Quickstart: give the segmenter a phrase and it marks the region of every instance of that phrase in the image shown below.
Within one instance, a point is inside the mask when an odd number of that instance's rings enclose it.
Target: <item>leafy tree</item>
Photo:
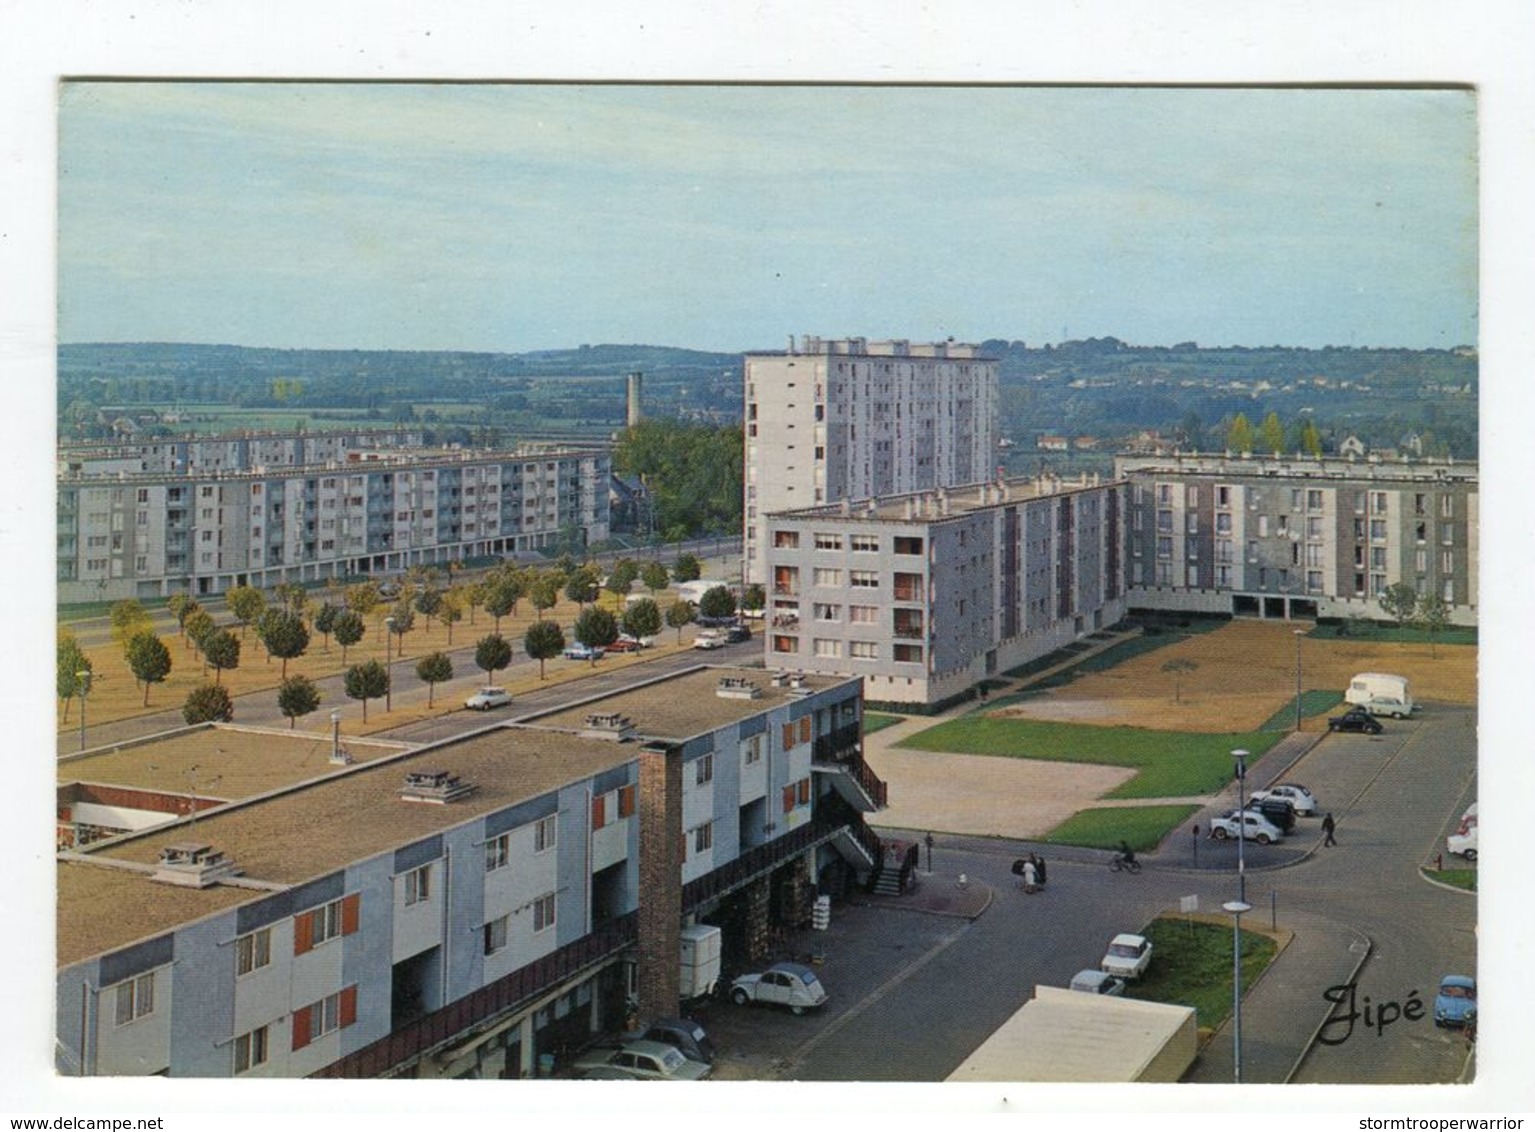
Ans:
[[[361,640],[366,629],[362,617],[356,612],[350,609],[346,609],[339,612],[335,618],[333,628],[335,638],[343,649],[342,663],[346,664],[348,648]]]
[[[500,634],[500,620],[512,612],[522,595],[516,580],[508,578],[494,584],[489,588],[484,601],[485,611],[494,617],[496,634]]]
[[[188,615],[199,607],[199,603],[188,593],[182,592],[170,595],[166,602],[167,608],[178,623],[178,632],[184,632],[185,623]]]
[[[474,624],[476,607],[483,605],[488,597],[490,588],[488,584],[482,581],[470,581],[461,587],[464,600],[463,607],[467,612],[470,625]]]
[[[285,582],[277,584],[274,588],[274,594],[281,606],[289,612],[302,616],[309,603],[309,595],[304,586],[296,582]]]
[[[164,681],[171,671],[172,661],[170,651],[154,632],[141,632],[130,641],[126,650],[126,659],[137,681],[142,683],[144,688],[144,706],[148,706],[149,693],[152,684]]]
[[[234,712],[233,703],[227,689],[217,685],[203,684],[189,693],[183,705],[182,712],[185,722],[190,725],[206,722],[232,720]],[[231,639],[238,640],[230,634]]]
[[[676,600],[668,606],[665,616],[666,624],[677,631],[677,641],[680,645],[682,628],[694,620],[694,612],[692,604],[684,600]]]
[[[1202,449],[1205,442],[1205,432],[1203,422],[1199,414],[1190,410],[1183,418],[1174,434],[1181,448],[1187,451],[1198,451]]]
[[[1299,449],[1312,456],[1318,456],[1322,455],[1323,445],[1321,435],[1314,421],[1308,417],[1305,421],[1301,433]]]
[[[1407,623],[1413,616],[1418,604],[1418,596],[1415,588],[1410,583],[1398,582],[1389,586],[1378,596],[1377,600],[1383,612],[1401,627]]]
[[[653,595],[659,593],[667,588],[670,580],[669,573],[665,565],[659,562],[649,562],[643,567],[640,578]]]
[[[558,656],[565,647],[565,637],[558,624],[549,621],[539,620],[530,625],[524,636],[524,650],[530,658],[538,660],[540,665],[540,679],[545,679],[545,663],[547,659]]]
[[[1231,423],[1227,433],[1226,445],[1229,451],[1239,454],[1250,453],[1254,450],[1255,438],[1254,432],[1245,414],[1239,412]]]
[[[1264,418],[1259,428],[1256,440],[1257,447],[1264,455],[1284,452],[1284,429],[1276,412],[1270,411]]]
[[[626,607],[622,618],[622,628],[624,633],[637,639],[649,638],[658,634],[662,626],[662,615],[658,605],[653,599],[646,598],[635,601]]]
[[[609,573],[606,585],[608,591],[620,596],[625,596],[631,592],[634,583],[639,577],[639,566],[630,559],[624,558],[617,563]]]
[[[415,670],[418,677],[429,686],[429,708],[433,706],[435,683],[451,680],[453,675],[453,667],[451,659],[443,652],[437,651],[428,654],[417,662]]]
[[[488,680],[492,673],[506,668],[510,665],[513,654],[511,645],[502,636],[493,633],[482,638],[477,642],[475,654],[475,665],[486,672]]]
[[[640,422],[621,433],[614,451],[614,470],[620,474],[644,477],[657,528],[672,538],[724,529],[739,529],[743,494],[742,431],[739,425],[721,426],[685,423],[674,420],[653,419]]]
[[[286,667],[288,660],[303,655],[310,642],[310,635],[300,615],[284,609],[269,610],[272,616],[263,618],[261,626],[261,640],[270,658],[274,656],[282,660],[282,679],[287,680]]]
[[[364,724],[367,719],[367,700],[386,697],[390,689],[390,675],[382,663],[375,659],[348,668],[344,677],[344,689],[347,696],[362,703]]]
[[[391,608],[388,617],[393,623],[390,631],[394,633],[397,639],[396,644],[397,654],[403,659],[403,643],[405,634],[412,630],[414,626],[414,613],[410,601],[402,599]]]
[[[1416,616],[1429,637],[1432,657],[1437,658],[1437,636],[1449,625],[1450,607],[1439,593],[1429,592],[1419,598],[1416,610]]]
[[[221,672],[227,669],[232,670],[238,668],[240,662],[241,640],[228,630],[217,630],[202,643],[202,650],[204,661],[215,670],[215,686],[220,683]]]
[[[527,595],[530,602],[540,615],[545,611],[554,607],[558,599],[558,594],[563,583],[560,575],[553,571],[538,575],[529,586]]]
[[[248,625],[262,616],[266,609],[266,599],[260,590],[247,584],[231,588],[226,592],[225,599],[226,606],[234,616],[240,625],[242,639]]]
[[[599,578],[592,568],[583,566],[571,575],[565,587],[564,594],[567,599],[582,606],[596,598],[599,587]]]
[[[125,651],[130,641],[141,632],[152,631],[153,625],[152,621],[140,602],[132,598],[116,602],[110,607],[109,616],[113,640]]]
[[[379,605],[382,601],[377,583],[369,581],[352,584],[346,588],[346,606],[365,620]]]
[[[67,721],[70,702],[77,696],[88,692],[92,664],[81,649],[72,633],[63,629],[59,634],[56,649],[56,689],[58,697],[64,701],[64,717]],[[86,673],[80,678],[79,673]]]
[[[341,612],[336,606],[327,601],[320,606],[315,613],[313,620],[313,630],[320,632],[325,640],[325,651],[328,652],[329,642],[329,637]]]
[[[1173,674],[1175,679],[1175,702],[1181,702],[1181,680],[1184,674],[1195,671],[1199,667],[1196,661],[1186,658],[1175,658],[1164,663],[1161,667],[1161,671]]]
[[[206,610],[199,607],[187,616],[184,627],[186,639],[201,652],[204,643],[218,628],[214,619]]]
[[[702,569],[701,564],[696,556],[689,552],[682,552],[678,557],[672,569],[673,578],[680,583],[700,579]]]
[[[573,628],[575,639],[591,648],[604,648],[614,642],[618,636],[618,627],[617,620],[611,612],[595,605],[582,611]],[[595,655],[591,661],[595,665]]]
[[[760,612],[765,608],[766,600],[765,588],[760,584],[754,582],[745,590],[741,602],[742,611]]]
[[[463,604],[465,600],[460,586],[446,592],[441,606],[437,614],[438,620],[447,627],[447,643],[451,648],[453,636],[453,626],[463,618]]]
[[[290,719],[290,730],[295,726],[297,718],[316,711],[321,701],[321,694],[314,682],[304,675],[297,674],[290,678],[284,678],[279,686],[278,695],[278,704],[282,714]]]
[[[718,619],[728,618],[734,615],[736,610],[736,598],[727,586],[721,585],[707,589],[699,601],[699,612],[701,616]]]
[[[417,593],[414,603],[415,610],[423,615],[429,623],[441,613],[445,599],[442,591],[430,586]]]

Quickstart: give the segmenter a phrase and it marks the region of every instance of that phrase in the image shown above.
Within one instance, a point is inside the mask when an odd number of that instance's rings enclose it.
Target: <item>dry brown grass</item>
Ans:
[[[1294,699],[1296,642],[1290,624],[1241,620],[1134,658],[1108,671],[1081,675],[1070,684],[1001,711],[1021,717],[1201,732],[1254,730]],[[1380,643],[1347,638],[1305,637],[1301,639],[1302,682],[1305,689],[1335,689],[1341,693],[1356,672],[1381,671],[1407,676],[1416,700],[1475,704],[1477,652],[1475,646]],[[1175,675],[1161,669],[1175,658],[1191,660],[1199,667],[1181,677],[1181,699],[1175,699]],[[1325,719],[1307,719],[1306,729],[1325,728]]]

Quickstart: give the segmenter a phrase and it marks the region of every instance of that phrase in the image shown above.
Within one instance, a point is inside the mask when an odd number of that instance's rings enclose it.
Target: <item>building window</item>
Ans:
[[[1445,574],[1453,574],[1455,566],[1454,563],[1454,552],[1450,550],[1446,550],[1442,552],[1441,563],[1441,572]]]
[[[693,832],[693,853],[701,853],[712,849],[712,836],[713,822],[708,822],[695,828]]]
[[[842,549],[843,544],[841,534],[818,532],[813,535],[815,550],[837,551]]]
[[[509,916],[502,916],[483,925],[483,954],[487,956],[493,955],[507,946]]]
[[[1307,572],[1307,590],[1314,593],[1321,592],[1323,585],[1323,575],[1321,571],[1317,570],[1312,570]]]
[[[877,571],[855,569],[850,571],[849,585],[853,587],[862,588],[879,588],[879,575]]]
[[[360,895],[354,894],[299,915],[295,919],[295,936],[294,955],[302,954],[333,938],[354,933],[358,930]]]
[[[1371,541],[1380,542],[1385,542],[1387,535],[1386,521],[1373,518],[1370,522],[1370,537]]]
[[[797,653],[799,649],[798,638],[779,634],[773,636],[773,652],[778,653]]]
[[[557,819],[555,815],[538,820],[535,826],[534,835],[534,848],[536,853],[541,853],[555,847],[557,839]]]
[[[405,905],[408,907],[428,900],[430,896],[430,884],[431,866],[427,865],[408,872],[404,875],[404,889]]]
[[[920,645],[902,644],[894,644],[893,649],[893,658],[896,662],[909,663],[922,663],[922,649]]]
[[[1452,518],[1454,514],[1454,501],[1452,496],[1448,495],[1443,495],[1440,501],[1440,513],[1443,518]]]
[[[1323,508],[1323,492],[1320,490],[1308,490],[1307,495],[1307,506],[1308,510],[1319,510]]]
[[[813,607],[815,619],[822,622],[841,622],[841,607],[835,604],[815,603]]]
[[[555,925],[556,911],[555,894],[551,892],[544,895],[535,900],[533,905],[534,921],[534,932],[539,933]]]
[[[795,531],[774,530],[774,548],[789,549],[799,549],[799,533]]]
[[[1443,581],[1441,593],[1442,598],[1446,603],[1453,604],[1454,598],[1454,582],[1453,578],[1446,577]]]
[[[485,870],[489,872],[505,867],[509,862],[510,834],[503,834],[486,842],[485,847]]]
[[[294,1051],[301,1049],[324,1035],[353,1024],[356,1019],[356,989],[355,985],[294,1011]]]
[[[1159,536],[1156,541],[1156,554],[1159,559],[1170,559],[1172,556],[1172,541],[1171,537],[1163,536]]]
[[[879,607],[860,605],[850,605],[849,610],[849,621],[853,624],[877,624],[879,619]]]
[[[913,536],[895,536],[894,541],[894,553],[902,555],[921,555],[924,551],[924,541],[921,537]],[[877,540],[870,539],[876,543],[869,549],[877,549]]]
[[[1173,485],[1169,483],[1158,483],[1155,488],[1156,494],[1156,502],[1158,506],[1167,507],[1171,507],[1173,500]]]
[[[1440,532],[1441,538],[1441,543],[1447,545],[1453,544],[1454,540],[1454,525],[1451,523],[1442,523]]]
[[[695,785],[702,786],[711,783],[713,778],[713,754],[706,754],[695,761]]]
[[[1385,514],[1387,511],[1387,505],[1388,495],[1384,492],[1373,492],[1371,501],[1372,511],[1377,514]]]
[[[268,1058],[268,1026],[262,1026],[235,1039],[234,1048],[234,1070],[236,1074],[246,1072],[267,1062]]]
[[[271,928],[265,928],[240,937],[236,941],[236,955],[237,975],[244,975],[268,965],[271,960]]]
[[[875,642],[861,641],[854,641],[849,643],[849,655],[855,659],[878,659],[877,646]]]
[[[151,972],[127,980],[117,985],[115,1015],[116,1024],[120,1026],[128,1024],[153,1012],[154,1007],[155,973]]]
[[[814,656],[825,658],[840,658],[843,653],[841,640],[832,639],[814,639]]]
[[[813,584],[819,587],[839,587],[842,583],[842,577],[840,569],[818,567],[813,570]]]
[[[1173,529],[1173,514],[1171,510],[1159,510],[1156,515],[1156,527],[1157,531],[1170,533]]]
[[[762,756],[762,737],[761,733],[749,737],[742,743],[743,764],[748,766],[758,763]]]
[[[633,784],[619,788],[618,794],[618,815],[620,819],[632,816],[635,810],[636,798],[636,788]]]
[[[1309,539],[1320,539],[1323,535],[1323,519],[1319,516],[1308,516],[1306,520],[1306,534]]]

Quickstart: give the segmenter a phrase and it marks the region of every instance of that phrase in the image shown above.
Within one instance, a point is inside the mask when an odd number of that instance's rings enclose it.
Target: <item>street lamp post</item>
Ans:
[[[1234,1083],[1242,1083],[1241,977],[1241,948],[1240,925],[1241,915],[1252,908],[1243,900],[1225,902],[1223,909],[1234,916],[1233,941],[1233,1037]]]
[[[1302,727],[1302,677],[1301,654],[1301,641],[1305,634],[1305,630],[1295,628],[1293,632],[1296,644],[1296,694],[1295,717],[1295,730],[1299,731]]]
[[[392,710],[392,681],[390,674],[391,640],[396,623],[395,617],[387,617],[385,621],[386,633],[386,713]]]
[[[332,725],[332,742],[331,763],[341,762],[340,745],[340,728],[341,714],[338,708],[330,713],[330,721]]]
[[[1239,788],[1239,804],[1237,817],[1238,835],[1238,858],[1239,900],[1245,903],[1245,842],[1246,838],[1245,787],[1246,761],[1250,753],[1244,749],[1237,749],[1232,751]]]
[[[86,698],[90,689],[91,671],[83,670],[75,673],[80,702],[80,725],[79,748],[82,751],[86,749]]]

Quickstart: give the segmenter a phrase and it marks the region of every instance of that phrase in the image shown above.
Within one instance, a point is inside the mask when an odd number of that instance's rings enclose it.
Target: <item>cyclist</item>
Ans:
[[[1119,846],[1118,858],[1127,866],[1133,866],[1136,862],[1135,854],[1126,841],[1122,839]]]

